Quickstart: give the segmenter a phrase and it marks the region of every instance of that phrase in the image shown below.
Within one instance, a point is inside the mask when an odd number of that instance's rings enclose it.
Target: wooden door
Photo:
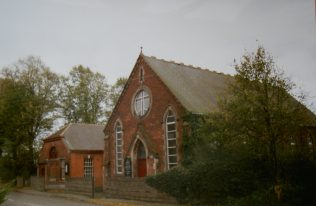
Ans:
[[[138,168],[138,177],[145,177],[147,175],[146,160],[147,159],[139,159],[137,160]]]
[[[147,175],[147,169],[146,152],[143,144],[140,140],[138,145],[137,152],[137,169],[138,177],[143,177]]]

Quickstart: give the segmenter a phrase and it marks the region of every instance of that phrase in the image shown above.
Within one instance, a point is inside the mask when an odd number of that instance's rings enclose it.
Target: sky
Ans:
[[[142,46],[144,55],[180,62],[229,74],[234,74],[234,59],[239,61],[245,52],[253,52],[261,44],[275,59],[276,63],[294,83],[298,85],[309,97],[308,104],[315,104],[308,107],[316,113],[316,0],[183,0],[46,0],[0,0],[0,68],[10,65],[19,59],[32,55],[41,57],[42,61],[55,72],[61,74],[67,74],[72,67],[81,64],[105,75],[110,84],[114,83],[118,77],[127,77],[133,68]]]

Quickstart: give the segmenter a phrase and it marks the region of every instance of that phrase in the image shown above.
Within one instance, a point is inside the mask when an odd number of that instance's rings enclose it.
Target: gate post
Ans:
[[[44,191],[46,191],[48,180],[48,161],[45,165],[45,169],[44,184]]]
[[[92,195],[91,195],[93,199],[95,195],[94,192],[95,194],[94,187],[95,183],[94,182],[94,176],[92,176],[91,179],[92,193]]]

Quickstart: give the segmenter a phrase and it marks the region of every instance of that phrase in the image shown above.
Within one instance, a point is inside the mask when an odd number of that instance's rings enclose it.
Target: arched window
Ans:
[[[149,108],[150,104],[150,97],[146,90],[140,90],[135,97],[134,102],[134,109],[137,116],[141,116],[145,115]]]
[[[165,124],[166,130],[165,128],[166,132],[167,152],[167,159],[168,169],[170,169],[176,166],[177,166],[177,147],[176,128],[176,118],[174,114],[170,109],[167,113],[165,123],[166,121],[166,126]]]
[[[49,152],[49,157],[50,159],[54,159],[57,158],[57,150],[55,146],[51,147],[51,148]]]
[[[121,122],[117,122],[115,128],[115,134],[116,152],[116,172],[117,174],[121,174],[123,171],[123,137],[122,127],[120,123]]]
[[[144,81],[144,70],[142,66],[140,69],[139,77],[141,83],[142,82]]]

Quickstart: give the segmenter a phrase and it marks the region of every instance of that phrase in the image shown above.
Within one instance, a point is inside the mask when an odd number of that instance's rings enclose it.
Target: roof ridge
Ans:
[[[156,56],[147,56],[143,54],[143,56],[150,58],[157,59],[155,60],[163,61],[167,63],[170,63],[187,67],[191,67],[189,68],[202,71],[210,72],[223,75],[230,76],[231,76],[230,74],[226,74],[222,72],[214,71],[216,70],[211,70],[207,68],[203,68],[199,66],[196,66],[189,64],[188,65],[183,63],[184,62],[176,62],[172,60],[167,60],[155,57]]]
[[[61,134],[60,132],[60,136],[64,137],[65,132],[68,130],[71,125],[71,123],[69,124],[64,126],[64,129],[63,127]]]
[[[72,125],[85,125],[98,126],[102,126],[105,124],[100,123],[96,124],[90,123],[70,123],[69,126]]]
[[[62,136],[65,131],[69,125],[65,125],[63,126],[51,134],[44,139],[48,139],[53,138],[58,136]]]

